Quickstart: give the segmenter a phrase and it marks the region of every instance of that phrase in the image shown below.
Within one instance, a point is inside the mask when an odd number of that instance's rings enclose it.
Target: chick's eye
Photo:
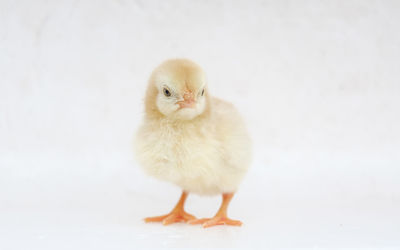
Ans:
[[[201,96],[205,95],[204,94],[204,88],[201,93]]]
[[[164,95],[168,97],[172,96],[171,95],[171,93],[168,89],[164,88],[163,91]]]

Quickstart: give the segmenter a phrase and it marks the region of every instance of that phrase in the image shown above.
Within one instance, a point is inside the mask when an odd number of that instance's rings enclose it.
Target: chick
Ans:
[[[211,96],[207,88],[207,82],[203,70],[194,62],[184,59],[173,59],[164,62],[154,70],[149,80],[145,101],[145,118],[136,135],[136,154],[139,161],[146,173],[159,179],[174,183],[182,189],[182,194],[174,209],[166,215],[145,218],[145,222],[161,222],[165,225],[183,221],[192,224],[201,224],[205,227],[224,224],[238,226],[242,225],[241,221],[228,219],[227,208],[232,198],[249,167],[251,155],[251,143],[242,118],[233,105],[229,103]],[[189,192],[204,195],[215,195],[222,194],[222,203],[219,210],[213,218],[198,219],[184,210],[184,204]]]

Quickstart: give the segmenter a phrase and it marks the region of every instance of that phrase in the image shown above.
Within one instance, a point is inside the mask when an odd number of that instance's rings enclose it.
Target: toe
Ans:
[[[223,225],[225,224],[221,218],[216,217],[214,218],[213,218],[207,221],[202,224],[203,228],[207,228],[213,226],[219,225]]]
[[[188,223],[193,225],[197,224],[201,224],[206,223],[204,222],[211,220],[208,218],[203,218],[201,219],[193,219],[188,221]]]
[[[191,220],[195,220],[196,218],[196,217],[192,215],[185,212],[181,213],[172,213],[164,219],[162,221],[163,225],[167,225],[178,222],[186,222]]]
[[[225,221],[225,224],[233,226],[241,226],[242,224],[242,222],[238,220],[234,220],[228,219]]]
[[[147,223],[152,222],[160,222],[164,220],[167,216],[168,215],[161,215],[163,216],[148,217],[143,220]]]
[[[243,223],[237,220],[232,220],[228,218],[222,217],[215,217],[207,221],[202,224],[203,228],[207,228],[212,226],[221,225],[222,225],[241,226],[242,224]]]

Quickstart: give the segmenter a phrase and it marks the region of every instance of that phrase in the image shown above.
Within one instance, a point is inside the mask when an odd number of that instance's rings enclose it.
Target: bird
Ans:
[[[183,190],[175,207],[169,213],[159,216],[144,218],[145,222],[160,222],[164,225],[180,222],[185,222],[189,224],[200,224],[205,228],[218,225],[242,226],[242,221],[230,219],[226,213],[230,202],[247,172],[251,162],[251,140],[243,118],[236,108],[231,103],[212,96],[209,92],[206,75],[201,67],[189,59],[178,58],[166,60],[153,70],[149,78],[144,100],[144,115],[143,120],[137,131],[135,138],[136,156],[140,165],[147,174],[161,180],[175,184]],[[198,219],[193,215],[185,211],[184,207],[187,196],[192,193],[202,196],[209,196],[222,195],[222,202],[219,209],[214,217]]]

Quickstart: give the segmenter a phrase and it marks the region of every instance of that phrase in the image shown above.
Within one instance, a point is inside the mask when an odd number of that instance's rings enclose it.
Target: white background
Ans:
[[[400,1],[158,1],[130,0],[100,1],[14,1],[0,0],[0,249],[134,249],[150,247],[337,248],[400,248]],[[215,95],[233,102],[245,117],[254,142],[254,163],[230,207],[230,217],[244,221],[242,228],[217,227],[204,230],[200,227],[181,224],[164,227],[158,224],[144,224],[141,218],[168,212],[178,199],[181,190],[169,184],[157,181],[143,174],[133,157],[132,138],[143,116],[143,98],[147,79],[152,69],[164,59],[184,56],[198,62],[208,74],[210,91]],[[201,197],[194,195],[188,198],[187,210],[199,217],[213,216],[219,205],[220,197]]]

